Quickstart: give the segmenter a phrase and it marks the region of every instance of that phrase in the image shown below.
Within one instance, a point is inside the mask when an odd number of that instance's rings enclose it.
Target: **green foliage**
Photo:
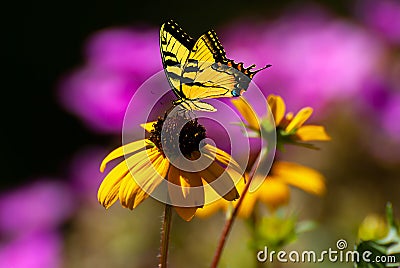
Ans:
[[[250,245],[255,249],[265,248],[265,246],[272,250],[279,250],[291,243],[295,241],[300,234],[311,230],[315,228],[316,224],[311,221],[305,221],[299,222],[296,215],[283,215],[283,213],[276,213],[269,215],[262,218],[254,225],[252,226],[254,233],[253,240]]]
[[[377,240],[373,240],[361,241],[356,247],[356,249],[359,253],[361,257],[364,252],[368,251],[372,253],[367,258],[372,261],[368,262],[362,258],[360,258],[360,262],[354,264],[356,268],[375,268],[396,267],[400,267],[400,238],[399,227],[396,223],[393,216],[393,212],[392,205],[389,203],[387,206],[386,212],[387,222],[389,226],[389,230],[387,234],[384,238]],[[376,260],[388,260],[391,258],[396,260],[395,261],[379,262],[374,261]]]
[[[282,218],[275,216],[263,217],[258,226],[257,231],[260,243],[261,241],[263,246],[267,246],[272,249],[279,249],[291,242],[295,240],[297,236],[295,230],[296,232],[296,218],[292,216],[286,218]]]

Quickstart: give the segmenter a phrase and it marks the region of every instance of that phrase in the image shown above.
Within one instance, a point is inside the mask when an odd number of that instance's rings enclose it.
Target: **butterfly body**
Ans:
[[[259,71],[265,68],[269,67],[269,65],[259,70],[253,71],[254,65],[247,68],[243,68],[243,63],[236,63],[226,57],[225,52],[214,31],[211,30],[204,34],[196,41],[187,34],[171,19],[162,25],[160,32],[160,46],[164,70],[172,90],[178,99],[173,104],[180,105],[185,109],[192,110],[217,111],[212,105],[201,100],[222,97],[237,97],[246,91],[253,76]]]

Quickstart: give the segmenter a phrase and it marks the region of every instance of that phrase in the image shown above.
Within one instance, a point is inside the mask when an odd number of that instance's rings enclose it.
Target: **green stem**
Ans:
[[[249,225],[251,230],[252,240],[252,245],[254,248],[254,256],[257,256],[258,250],[256,247],[257,245],[258,236],[257,231],[257,227],[259,218],[258,211],[258,204],[256,203],[252,211],[251,216],[249,220]],[[256,259],[256,268],[260,268],[264,267],[263,264]]]
[[[159,267],[162,268],[167,268],[168,247],[169,243],[169,239],[171,224],[172,206],[168,204],[165,204],[164,217],[162,228],[162,234],[160,252],[160,263]]]
[[[259,165],[262,153],[260,152],[257,158],[255,158],[259,161],[255,161],[256,164],[252,167],[248,182],[246,184],[241,196],[240,197],[236,206],[234,209],[232,214],[230,218],[226,223],[222,232],[217,249],[216,250],[211,266],[211,268],[217,268],[220,259],[229,234],[230,232],[239,210],[247,193],[255,173]]]

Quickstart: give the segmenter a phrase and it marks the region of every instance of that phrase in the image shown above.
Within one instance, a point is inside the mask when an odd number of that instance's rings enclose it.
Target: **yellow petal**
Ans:
[[[190,221],[194,216],[196,212],[197,208],[198,207],[178,207],[174,206],[174,208],[177,213],[180,217],[186,221]]]
[[[168,174],[168,179],[170,183],[168,185],[168,191],[170,199],[173,205],[181,207],[202,207],[204,204],[204,193],[203,186],[200,175],[197,173],[193,173],[180,170],[172,165],[171,164]]]
[[[322,195],[325,193],[326,189],[323,175],[317,171],[313,169],[295,163],[285,162],[280,161],[274,163],[271,171],[272,175],[281,181],[299,188],[310,193],[317,195]]]
[[[127,174],[127,175],[122,181],[119,193],[119,196],[120,202],[123,207],[128,208],[132,210],[134,207],[134,203],[136,194],[140,189],[140,188],[136,183],[132,177],[130,173]]]
[[[151,121],[153,122],[149,122],[142,124],[140,124],[141,127],[145,129],[148,133],[152,133],[151,132],[154,128],[154,124],[158,122],[156,121]]]
[[[136,207],[152,193],[160,184],[166,177],[168,172],[169,166],[169,161],[160,154],[159,154],[157,158],[149,165],[145,167],[142,171],[136,173],[132,173],[134,177],[141,189],[137,193],[135,197],[134,208]]]
[[[239,165],[229,154],[222,150],[209,144],[206,144],[202,149],[205,154],[213,159],[215,158],[218,161],[229,168],[231,168],[237,172],[241,174],[243,174],[244,173],[242,169]]]
[[[136,182],[132,176],[132,174],[136,174],[134,169],[138,169],[142,170],[146,165],[149,165],[150,161],[148,158],[148,152],[142,151],[130,157],[126,160],[129,167],[130,167],[130,171],[128,175],[124,179],[121,184],[119,195],[120,202],[122,206],[128,208],[132,210],[134,207],[134,203],[136,194],[140,189]],[[153,159],[157,155],[152,155]]]
[[[127,177],[123,181],[120,188],[119,195],[120,202],[122,206],[130,209],[134,208],[144,200],[159,183],[156,176],[157,168],[162,163],[163,159],[162,155],[157,150],[149,149],[131,156],[126,160],[128,167],[129,165],[130,172]],[[154,188],[147,189],[152,186]],[[164,174],[165,177],[166,170]]]
[[[288,112],[285,117],[285,120],[289,122],[293,119],[294,115],[292,112]]]
[[[271,94],[270,96],[269,94],[267,101],[275,120],[275,125],[278,126],[281,122],[284,116],[286,108],[283,99],[279,96]]]
[[[257,199],[257,195],[254,193],[252,193],[248,192],[244,197],[241,207],[239,209],[238,216],[242,218],[249,218],[254,209]],[[243,192],[245,185],[245,184],[242,180],[237,186],[240,190],[241,196],[243,196]],[[232,203],[234,203],[234,205],[235,207],[238,201],[236,201]]]
[[[244,181],[240,181],[236,186],[238,190],[244,198],[241,206],[239,209],[238,216],[242,218],[248,218],[251,214],[253,210],[257,200],[257,194],[253,193],[248,193],[245,195],[243,195],[243,192],[245,185]],[[196,216],[203,217],[207,217],[213,214],[218,210],[222,210],[226,211],[230,206],[237,206],[238,200],[231,202],[227,201],[224,199],[219,199],[212,203],[207,205],[200,209],[196,212]]]
[[[153,165],[156,160],[161,161],[162,157],[161,153],[156,149],[147,149],[149,150],[142,151],[130,157],[126,160],[128,164],[131,173],[134,177],[137,183],[141,185],[148,180],[151,171],[154,171]]]
[[[310,107],[306,107],[306,108],[301,109],[291,121],[286,128],[286,132],[289,133],[297,129],[303,125],[306,120],[310,117],[313,111],[314,110]]]
[[[276,179],[272,176],[268,176],[262,185],[255,193],[263,203],[267,205],[269,209],[273,211],[282,206],[287,204],[289,200],[290,196],[290,190],[288,186],[284,183]]]
[[[244,181],[240,181],[236,186],[238,191],[241,193],[240,196],[244,197],[244,198],[238,212],[238,216],[242,218],[249,218],[253,210],[257,200],[257,196],[254,194],[248,192],[245,196],[243,193],[243,191],[245,187],[245,183]],[[218,207],[216,207],[221,209],[226,210],[231,206],[236,207],[239,200],[236,200],[232,202],[227,201],[224,199],[219,199],[219,200],[215,202]],[[202,209],[198,210],[197,215],[202,211]],[[210,213],[214,211],[210,211],[209,213]]]
[[[180,184],[182,188],[182,192],[184,197],[188,199],[192,195],[197,200],[202,202],[195,202],[194,204],[197,206],[201,205],[202,207],[204,204],[204,192],[202,188],[203,184],[200,176],[198,173],[192,172],[180,171]],[[195,190],[193,189],[196,188]]]
[[[240,97],[236,98],[231,100],[231,101],[236,108],[247,122],[249,127],[254,130],[257,131],[261,130],[260,129],[260,124],[257,115],[252,107],[244,97]]]
[[[98,200],[103,206],[107,208],[111,206],[121,195],[120,190],[122,180],[129,175],[129,170],[133,167],[138,167],[136,166],[142,167],[145,162],[143,157],[148,155],[146,151],[142,151],[138,153],[131,156],[126,160],[123,161],[111,170],[104,179],[98,191]]]
[[[201,217],[208,217],[220,210],[226,210],[228,205],[231,202],[229,202],[224,199],[218,199],[218,200],[210,204],[205,205],[204,207],[197,210],[196,212],[196,216]]]
[[[118,198],[118,195],[122,179],[129,173],[128,167],[125,161],[123,161],[111,170],[109,174],[105,177],[99,188],[98,193],[98,201],[106,208],[110,207]]]
[[[100,166],[100,172],[104,172],[107,163],[126,154],[134,153],[135,152],[147,146],[149,144],[144,140],[139,140],[122,146],[114,150],[109,154],[105,157]]]
[[[210,166],[200,172],[200,176],[221,196],[227,200],[230,201],[237,199],[239,195],[233,181],[228,172],[223,172],[226,170],[223,168],[214,161],[210,165]]]
[[[327,141],[331,140],[331,138],[326,132],[324,127],[323,126],[311,125],[307,125],[305,126],[301,126],[296,132],[296,139],[302,141]]]

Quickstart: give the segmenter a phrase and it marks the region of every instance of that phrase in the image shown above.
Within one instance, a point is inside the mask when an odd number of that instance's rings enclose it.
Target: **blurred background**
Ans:
[[[248,3],[235,1],[204,1],[189,4],[185,1],[162,2],[106,1],[30,2],[13,8],[6,19],[3,56],[6,70],[3,103],[4,114],[3,173],[0,183],[0,267],[156,267],[163,205],[149,199],[132,212],[117,205],[106,211],[96,202],[97,189],[103,177],[98,171],[99,163],[108,152],[121,144],[121,132],[124,113],[132,95],[144,81],[162,68],[159,50],[159,27],[165,20],[173,18],[194,38],[209,29],[215,29],[229,58],[244,62],[246,66],[272,64],[272,68],[258,74],[254,81],[266,95],[272,93],[281,95],[287,103],[287,110],[295,112],[306,105],[316,109],[311,121],[325,126],[332,139],[330,143],[318,144],[320,152],[290,147],[281,158],[309,166],[323,173],[326,178],[327,194],[319,198],[294,190],[288,207],[302,219],[318,221],[318,228],[301,236],[290,247],[300,249],[325,249],[334,245],[342,237],[351,245],[356,241],[359,225],[369,215],[383,215],[386,202],[392,201],[396,215],[400,215],[400,121],[400,2],[395,0],[337,1],[253,1]],[[223,212],[204,219],[194,218],[189,224],[174,216],[170,256],[171,267],[204,267],[210,264],[224,221]],[[248,249],[248,233],[240,219],[235,225],[220,267],[251,267],[256,257]],[[325,267],[351,267],[353,264],[327,263]]]

